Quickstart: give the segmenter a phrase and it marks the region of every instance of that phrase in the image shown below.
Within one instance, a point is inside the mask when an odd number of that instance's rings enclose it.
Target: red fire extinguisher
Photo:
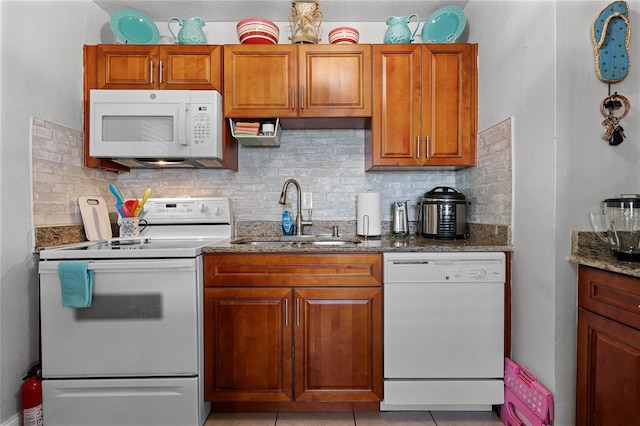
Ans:
[[[27,375],[23,378],[24,382],[21,388],[22,410],[22,426],[43,426],[43,417],[42,390],[41,379],[37,376],[40,368],[39,364],[35,364],[28,372]]]

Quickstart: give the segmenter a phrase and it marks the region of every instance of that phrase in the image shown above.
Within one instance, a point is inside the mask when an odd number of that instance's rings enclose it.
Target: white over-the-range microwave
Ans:
[[[168,168],[205,168],[222,167],[222,98],[219,92],[210,90],[90,90],[90,136],[89,153],[92,157],[107,158],[131,168],[153,167]]]

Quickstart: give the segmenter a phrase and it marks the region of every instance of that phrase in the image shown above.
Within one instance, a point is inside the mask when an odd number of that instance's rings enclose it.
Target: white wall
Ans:
[[[608,90],[608,86],[597,79],[594,67],[595,59],[590,37],[591,23],[608,3],[597,1],[568,1],[471,2],[465,10],[471,18],[470,38],[480,44],[480,86],[479,127],[483,128],[508,116],[514,116],[514,217],[513,238],[514,246],[512,358],[528,366],[555,395],[556,425],[574,424],[575,395],[576,267],[566,261],[570,251],[571,230],[590,229],[586,212],[598,207],[600,200],[623,192],[640,193],[638,175],[638,112],[633,106],[640,104],[638,93],[638,68],[632,66],[628,79],[611,87],[629,98],[633,109],[623,121],[627,140],[617,147],[612,147],[602,140],[603,127],[599,107]],[[640,2],[630,1],[631,22],[637,21]],[[633,65],[639,54],[632,38],[630,57]]]
[[[37,278],[31,238],[31,216],[25,212],[31,212],[29,124],[32,115],[72,128],[81,129],[82,69],[82,44],[99,42],[103,24],[109,18],[90,1],[10,1],[2,0],[0,4],[0,51],[2,55],[0,75],[0,204],[0,347],[0,425],[19,411],[19,391],[23,376],[30,364],[38,360],[38,323]]]

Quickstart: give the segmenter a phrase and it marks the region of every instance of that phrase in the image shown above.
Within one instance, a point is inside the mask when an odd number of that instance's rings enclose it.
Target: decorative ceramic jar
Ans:
[[[206,37],[202,29],[205,23],[200,17],[196,17],[188,19],[181,20],[175,17],[171,17],[167,23],[169,31],[178,44],[206,44],[207,42]],[[179,30],[177,38],[171,29],[170,25],[173,21],[177,21],[182,28]]]
[[[407,17],[399,17],[391,16],[387,18],[386,23],[388,27],[385,33],[383,41],[386,44],[400,44],[411,43],[418,29],[420,22],[420,20],[417,14],[412,14]],[[409,23],[414,16],[417,20],[417,25],[412,33],[409,27]]]
[[[292,3],[293,8],[288,15],[290,26],[290,38],[292,43],[304,43],[317,44],[321,36],[321,30],[320,26],[323,18],[323,14],[318,8],[318,2],[310,1],[300,1]]]

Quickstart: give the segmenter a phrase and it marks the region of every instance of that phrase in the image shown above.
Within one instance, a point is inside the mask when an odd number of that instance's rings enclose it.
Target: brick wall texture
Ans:
[[[82,167],[82,133],[34,118],[32,130],[33,174],[33,210],[35,227],[82,223],[77,202],[78,196],[104,196],[111,214],[115,218],[115,200],[108,190],[109,183],[115,183],[127,198],[141,197],[146,187],[152,188],[152,197],[223,196],[232,198],[236,221],[258,220],[279,221],[282,210],[278,200],[284,181],[292,177],[299,182],[303,191],[312,193],[314,220],[354,220],[356,213],[356,194],[369,191],[381,193],[382,220],[390,220],[392,202],[399,200],[409,200],[411,221],[417,219],[417,202],[424,193],[436,186],[454,186],[471,199],[469,222],[511,225],[511,144],[510,119],[479,134],[478,167],[457,171],[414,171],[364,172],[364,130],[284,130],[279,147],[239,147],[239,172],[224,170],[137,170],[121,174]],[[290,186],[288,195],[295,209],[295,194]]]

